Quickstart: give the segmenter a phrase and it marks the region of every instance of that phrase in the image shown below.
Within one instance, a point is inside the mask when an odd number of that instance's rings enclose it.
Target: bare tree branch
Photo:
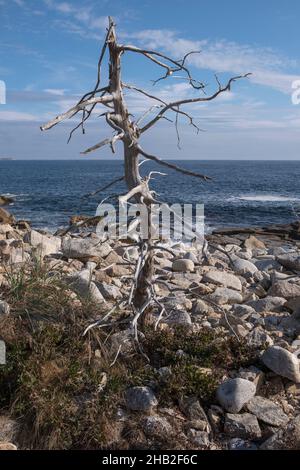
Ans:
[[[167,167],[184,174],[189,175],[187,176],[192,176],[208,181],[212,179],[208,176],[182,168],[174,164],[161,159],[153,155],[147,153],[139,146],[138,145],[138,150],[140,154],[146,158],[156,162],[161,165]]]
[[[155,124],[168,110],[177,106],[194,103],[201,102],[206,102],[211,101],[218,97],[220,94],[231,90],[232,83],[240,79],[249,77],[251,74],[247,73],[247,74],[239,76],[234,77],[229,80],[225,86],[219,88],[216,92],[211,95],[206,97],[190,98],[180,100],[172,102],[168,104],[147,124],[141,129],[141,133],[145,132]]]
[[[181,61],[177,61],[173,59],[162,53],[156,51],[143,49],[134,46],[128,45],[120,45],[119,47],[121,51],[129,51],[142,54],[143,55],[158,65],[166,70],[165,75],[154,81],[154,84],[172,75],[174,72],[183,71],[187,74],[188,79],[191,86],[196,89],[202,89],[206,86],[201,82],[199,82],[192,77],[189,69],[185,66],[185,62],[188,56],[195,53],[199,53],[201,51],[192,51],[186,54]],[[157,57],[161,58],[171,63],[176,67],[171,67],[171,66],[157,59]]]
[[[81,102],[76,105],[70,109],[66,112],[57,116],[57,117],[50,121],[46,124],[39,128],[43,131],[48,130],[50,129],[62,121],[66,119],[69,119],[88,106],[96,104],[102,104],[104,105],[110,102],[112,102],[113,98],[111,94],[106,96],[94,97]]]

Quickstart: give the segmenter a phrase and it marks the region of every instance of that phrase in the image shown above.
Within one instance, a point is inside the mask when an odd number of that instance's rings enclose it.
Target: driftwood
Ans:
[[[114,134],[82,152],[84,155],[108,145],[114,153],[117,142],[122,142],[124,151],[124,174],[104,187],[107,188],[124,178],[129,192],[120,198],[121,203],[127,204],[131,198],[146,205],[148,213],[148,240],[142,240],[137,244],[140,254],[132,281],[132,287],[130,297],[127,302],[134,314],[132,322],[137,337],[137,322],[143,323],[144,317],[148,307],[152,303],[159,307],[162,316],[164,309],[155,294],[153,286],[153,258],[156,247],[151,238],[151,220],[150,207],[152,203],[156,202],[154,193],[149,189],[150,175],[142,180],[139,171],[139,161],[140,157],[189,176],[195,177],[204,181],[209,181],[209,177],[203,174],[191,171],[183,168],[149,153],[142,148],[139,139],[141,135],[151,128],[162,119],[170,120],[169,114],[175,115],[175,124],[179,147],[180,143],[180,137],[178,129],[178,118],[183,117],[198,133],[200,129],[192,116],[181,107],[189,104],[212,101],[225,92],[230,91],[232,84],[239,79],[247,77],[249,74],[233,77],[223,86],[216,76],[217,87],[215,92],[210,95],[205,94],[205,84],[193,78],[191,72],[186,64],[190,55],[200,51],[191,51],[180,60],[175,60],[160,52],[140,48],[130,45],[124,45],[117,42],[116,27],[113,20],[109,17],[109,23],[104,43],[99,57],[96,83],[94,88],[83,96],[71,109],[42,126],[40,130],[48,130],[65,120],[81,114],[81,120],[70,133],[69,140],[77,129],[85,130],[85,123],[90,117],[96,106],[101,105],[104,109],[101,115],[105,117],[107,124]],[[179,78],[186,81],[193,89],[199,91],[199,96],[191,98],[166,102],[134,85],[123,84],[121,75],[122,67],[121,59],[124,54],[135,54],[149,60],[163,70],[163,75],[152,83],[171,78]],[[124,96],[123,89],[129,89],[157,102],[138,119],[134,120],[128,110]],[[100,88],[102,63],[107,52],[109,56],[109,74],[107,86]],[[142,127],[141,122],[146,120],[149,115],[155,113]],[[178,71],[182,76],[177,77]],[[91,194],[97,194],[100,190]]]

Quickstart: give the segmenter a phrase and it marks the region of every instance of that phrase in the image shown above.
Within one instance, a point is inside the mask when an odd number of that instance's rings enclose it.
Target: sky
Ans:
[[[142,144],[146,151],[166,159],[275,159],[300,160],[300,63],[299,32],[300,2],[296,0],[259,0],[245,1],[233,0],[208,2],[203,0],[68,0],[0,0],[0,103],[6,83],[6,104],[0,104],[0,157],[12,157],[16,159],[67,159],[88,158],[80,156],[80,152],[110,135],[110,129],[99,115],[102,111],[100,107],[87,125],[85,136],[79,132],[67,145],[68,132],[78,121],[67,122],[41,133],[40,126],[52,118],[70,108],[86,92],[93,88],[96,78],[96,67],[107,25],[107,16],[112,15],[117,25],[118,38],[121,43],[158,50],[180,60],[189,50],[200,50],[199,54],[191,55],[187,63],[194,77],[205,83],[207,96],[217,89],[215,73],[223,84],[232,76],[249,73],[253,75],[235,83],[231,91],[208,103],[189,104],[186,111],[192,114],[202,131],[197,134],[195,130],[183,116],[179,119],[180,145],[178,149],[175,125],[165,119],[143,136]],[[126,53],[122,59],[123,80],[155,94],[165,101],[198,96],[199,92],[192,89],[180,73],[153,86],[153,80],[162,75],[162,70],[141,55]],[[130,112],[137,120],[153,103],[134,92],[125,92]],[[123,153],[120,143],[116,155],[112,157],[109,148],[103,148],[88,157],[95,159],[119,158]],[[106,84],[107,68],[104,64],[102,85]]]

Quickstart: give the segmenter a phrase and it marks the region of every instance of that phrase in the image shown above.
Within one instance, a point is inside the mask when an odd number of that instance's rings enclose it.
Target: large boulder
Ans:
[[[255,395],[256,391],[256,386],[253,382],[240,378],[233,379],[228,379],[218,387],[217,392],[217,400],[225,410],[231,413],[238,413],[242,409],[244,405],[250,401]]]
[[[62,241],[62,251],[64,256],[68,258],[78,259],[84,262],[89,261],[98,261],[102,258],[107,257],[112,250],[110,246],[107,242],[103,242],[99,237],[91,238],[92,237],[84,238],[73,238],[65,237]]]
[[[300,378],[299,361],[298,357],[287,350],[279,346],[271,346],[263,354],[261,359],[265,366],[280,376],[285,377],[294,382],[300,383]]]
[[[239,278],[233,274],[226,272],[227,271],[210,270],[204,275],[203,279],[206,283],[207,282],[219,285],[240,291],[242,290],[242,286],[241,282]]]

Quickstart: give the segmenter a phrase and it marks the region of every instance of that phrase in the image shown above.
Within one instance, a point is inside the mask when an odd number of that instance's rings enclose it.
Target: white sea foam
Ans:
[[[230,198],[229,197],[228,201],[239,200],[253,202],[300,202],[300,198],[293,197],[268,194],[265,194],[261,195],[243,195],[238,197]]]

